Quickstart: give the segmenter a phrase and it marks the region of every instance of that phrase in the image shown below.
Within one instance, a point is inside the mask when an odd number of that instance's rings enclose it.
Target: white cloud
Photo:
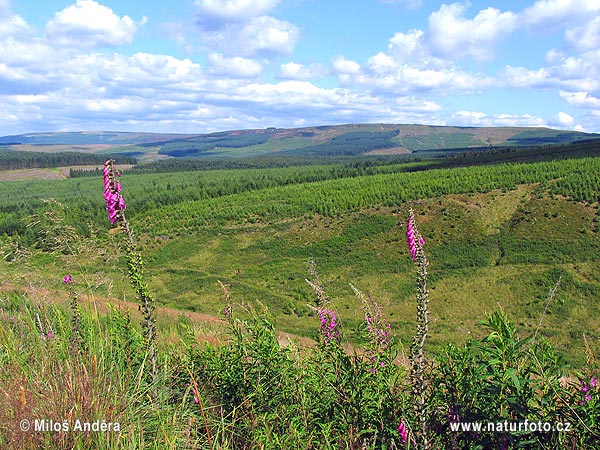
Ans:
[[[286,55],[292,52],[298,39],[299,31],[297,27],[289,22],[266,16],[259,16],[251,19],[240,31],[238,42],[241,46],[242,54],[282,54]]]
[[[600,16],[597,16],[592,19],[578,26],[566,30],[565,35],[566,41],[574,48],[585,51],[588,50],[600,49]]]
[[[306,81],[321,78],[327,75],[329,71],[325,65],[316,63],[311,64],[308,66],[293,62],[286,63],[282,64],[281,63],[279,77],[285,79]]]
[[[592,95],[588,92],[569,92],[560,90],[559,93],[560,97],[568,103],[573,106],[584,108],[591,108],[600,110],[600,99]]]
[[[590,15],[600,11],[600,1],[596,0],[538,0],[532,6],[525,9],[520,15],[520,20],[527,28],[538,31],[545,32],[551,31],[555,29],[570,26],[575,22],[589,19]]]
[[[262,65],[258,62],[254,60],[240,57],[233,57],[229,58],[217,53],[208,54],[211,65],[210,71],[214,74],[227,76],[235,78],[252,78],[261,74],[262,70]]]
[[[298,28],[289,22],[281,20],[268,16],[259,16],[250,18],[247,22],[228,24],[216,30],[204,30],[201,34],[205,41],[211,49],[230,55],[249,57],[258,55],[266,57],[272,57],[276,55],[286,55],[291,54],[295,47],[299,34]]]
[[[510,11],[502,12],[492,7],[482,10],[472,19],[464,18],[469,5],[468,3],[443,4],[440,9],[430,15],[427,39],[432,52],[437,55],[447,57],[472,57],[481,61],[492,60],[494,55],[494,45],[516,28],[516,15]]]
[[[333,65],[333,69],[339,74],[351,75],[360,73],[361,68],[359,63],[355,61],[347,59],[343,56],[339,56],[334,60]]]
[[[12,13],[12,12],[7,1],[0,1],[0,38],[4,38],[10,36],[16,36],[30,34],[35,30],[20,16]]]
[[[508,65],[500,75],[500,83],[512,88],[541,88],[548,87],[551,83],[550,74],[549,70],[545,68],[541,68],[537,70],[530,70],[524,67],[515,67]]]
[[[453,125],[468,126],[507,126],[530,127],[548,126],[547,121],[541,118],[527,114],[520,115],[506,114],[492,114],[492,115],[481,112],[463,110],[455,113],[451,116]]]
[[[369,58],[364,68],[357,61],[349,60],[342,56],[338,57],[333,63],[333,70],[341,84],[345,86],[358,86],[378,92],[385,92],[405,95],[414,93],[433,92],[439,93],[444,95],[450,92],[474,93],[491,85],[492,81],[490,77],[470,74],[448,63],[445,67],[435,68],[441,65],[434,60],[434,65],[425,63],[421,66],[405,63],[388,54],[381,52]]]
[[[46,33],[49,40],[56,45],[82,47],[115,46],[131,42],[139,27],[145,23],[146,17],[137,23],[128,16],[119,17],[111,9],[92,0],[77,0],[75,4],[55,13],[54,17],[46,24]]]
[[[194,4],[199,7],[199,12],[201,16],[219,20],[220,21],[237,21],[246,20],[253,17],[264,15],[275,7],[279,2],[279,0],[195,0]]]
[[[561,127],[568,128],[572,128],[575,124],[575,120],[572,116],[567,113],[561,111],[556,115],[555,119],[557,123],[561,125]]]
[[[424,39],[425,33],[421,30],[411,30],[407,33],[397,32],[389,41],[388,46],[388,50],[391,56],[398,62],[409,62],[420,65],[427,65],[431,58],[428,51],[425,46]]]

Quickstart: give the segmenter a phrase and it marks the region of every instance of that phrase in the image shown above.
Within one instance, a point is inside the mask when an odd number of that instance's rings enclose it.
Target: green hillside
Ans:
[[[214,315],[222,308],[222,295],[217,280],[224,282],[238,301],[262,300],[272,311],[279,327],[300,336],[315,337],[310,317],[312,292],[303,280],[308,276],[308,260],[315,260],[323,282],[350,331],[355,329],[360,320],[349,282],[374,296],[388,312],[391,324],[405,343],[412,332],[412,276],[403,241],[402,221],[409,207],[413,207],[421,224],[431,262],[432,343],[437,347],[447,342],[460,342],[477,333],[480,316],[500,305],[530,334],[538,325],[548,290],[561,278],[561,286],[542,326],[542,332],[575,362],[585,358],[580,343],[583,333],[595,342],[600,324],[597,301],[600,291],[600,246],[598,200],[600,193],[600,157],[573,153],[578,158],[566,158],[567,146],[563,152],[556,149],[527,161],[527,152],[490,153],[487,161],[478,155],[465,155],[440,161],[410,162],[383,160],[358,165],[347,162],[286,167],[207,170],[138,173],[125,171],[121,180],[133,229],[141,240],[151,287],[162,305]],[[93,250],[83,261],[70,254],[89,246],[102,249],[108,245],[100,176],[51,181],[0,182],[0,223],[6,276],[21,280],[34,274],[45,288],[56,288],[58,283],[51,275],[65,269],[99,274],[111,284],[98,283],[99,294],[127,298],[130,293],[114,263],[105,263],[119,256]],[[597,147],[592,146],[585,151],[594,156]],[[520,162],[498,163],[502,157]],[[43,200],[55,198],[62,206]],[[356,339],[356,332],[348,331],[350,339]],[[29,256],[22,262],[20,252]]]
[[[352,156],[401,154],[424,152],[454,151],[462,149],[480,149],[573,143],[583,140],[600,138],[595,134],[542,128],[510,127],[453,127],[399,124],[352,124],[344,125],[283,129],[275,128],[225,131],[216,133],[189,135],[146,133],[98,132],[44,133],[0,137],[0,148],[22,151],[81,151],[104,154],[119,153],[149,161],[165,158],[223,158],[254,157],[262,155],[309,156]]]
[[[325,129],[290,135],[286,151],[275,152],[274,138],[250,134],[194,137],[191,141],[203,152],[248,152],[248,158],[175,157],[129,166],[106,163],[106,171],[74,165],[68,178],[50,180],[0,181],[0,393],[1,448],[145,448],[226,449],[481,448],[598,449],[600,316],[600,141],[588,139],[577,143],[540,144],[540,131],[519,131],[527,145],[416,150],[409,156],[393,153],[401,136],[396,129]],[[94,162],[112,147],[94,143],[83,152],[54,152],[56,146],[15,158],[13,149],[4,150],[5,162],[33,165]],[[548,424],[548,429],[468,431],[455,426],[477,424]],[[437,130],[426,139],[464,145],[476,136]],[[164,149],[186,152],[187,138],[165,144]],[[80,421],[89,424],[90,432],[77,428]]]

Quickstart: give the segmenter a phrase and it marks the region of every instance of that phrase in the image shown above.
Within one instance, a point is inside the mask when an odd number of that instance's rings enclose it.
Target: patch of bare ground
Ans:
[[[14,150],[20,151],[43,152],[47,152],[51,153],[67,151],[76,151],[82,153],[94,153],[113,148],[123,147],[123,145],[97,144],[88,144],[68,145],[58,144],[44,145],[22,144],[9,146]]]
[[[43,180],[62,179],[67,178],[61,172],[60,170],[50,168],[46,169],[38,168],[33,169],[6,170],[0,171],[0,181],[12,181],[35,180]]]
[[[412,152],[408,149],[403,147],[392,147],[394,148],[379,149],[370,151],[365,153],[365,155],[390,155],[407,154]]]
[[[5,170],[0,171],[0,181],[16,181],[39,180],[45,180],[64,179],[69,177],[71,169],[78,170],[87,170],[91,171],[102,168],[102,165],[86,165],[84,166],[69,166],[53,168],[35,168],[27,169]],[[123,164],[114,166],[119,170],[125,170],[134,166],[130,164]]]

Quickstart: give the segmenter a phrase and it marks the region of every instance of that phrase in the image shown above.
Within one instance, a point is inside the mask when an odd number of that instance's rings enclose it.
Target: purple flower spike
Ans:
[[[414,214],[411,208],[407,222],[407,228],[406,233],[407,245],[411,254],[411,257],[413,261],[417,259],[418,251],[423,246],[425,242],[416,229],[414,222]]]
[[[115,172],[112,160],[107,160],[104,164],[103,174],[104,178],[104,197],[106,204],[106,209],[108,213],[108,217],[111,224],[113,224],[122,219],[122,213],[126,208],[125,201],[120,193],[122,187],[120,182],[115,181],[115,175],[120,176],[119,172]]]
[[[63,282],[66,284],[71,284],[73,281],[73,277],[69,274],[63,278]]]
[[[325,345],[332,341],[336,341],[339,337],[339,331],[337,328],[337,317],[335,313],[332,309],[324,309],[320,308],[318,312],[320,319],[321,327],[321,331]]]
[[[589,386],[593,388],[595,388],[597,385],[598,380],[597,376],[593,376],[589,383]]]
[[[405,425],[404,424],[401,420],[398,426],[398,433],[399,433],[402,440],[403,445],[404,444],[407,442],[408,436],[408,432]]]

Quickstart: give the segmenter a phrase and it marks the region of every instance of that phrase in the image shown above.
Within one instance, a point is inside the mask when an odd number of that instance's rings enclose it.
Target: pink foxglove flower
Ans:
[[[410,253],[413,261],[417,259],[418,251],[424,246],[425,242],[424,238],[419,234],[416,228],[414,221],[414,214],[411,208],[407,222],[406,238]]]
[[[113,224],[120,220],[123,211],[126,209],[126,205],[122,196],[120,193],[122,188],[121,183],[115,180],[115,173],[120,177],[120,173],[115,172],[112,160],[109,160],[104,163],[103,175],[104,179],[104,197],[108,214],[109,221]]]
[[[408,436],[408,432],[402,420],[401,420],[399,424],[397,429],[400,436],[402,440],[403,445],[404,444],[407,442]]]

